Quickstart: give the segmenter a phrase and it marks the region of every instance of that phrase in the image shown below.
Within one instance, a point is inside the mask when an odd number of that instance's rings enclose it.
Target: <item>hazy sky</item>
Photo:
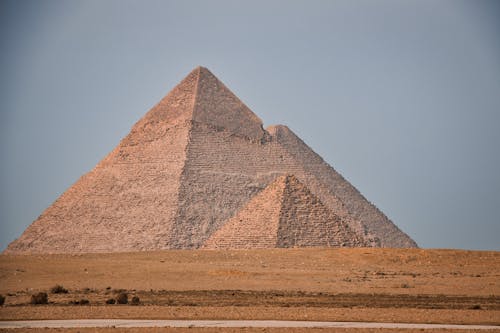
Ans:
[[[209,68],[264,121],[264,125],[286,124],[423,248],[500,249],[500,1],[427,1],[268,1],[49,1],[1,0],[0,8],[0,251],[15,238],[65,190],[106,155],[144,114],[198,64]]]

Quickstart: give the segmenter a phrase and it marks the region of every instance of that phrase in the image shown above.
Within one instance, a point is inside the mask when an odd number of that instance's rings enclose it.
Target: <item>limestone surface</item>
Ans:
[[[215,233],[250,204],[251,200],[282,176],[291,175],[325,207],[325,219],[315,218],[308,231],[312,235],[329,223],[329,214],[335,214],[360,241],[353,239],[349,246],[365,245],[379,247],[416,247],[416,243],[396,226],[358,191],[288,128],[282,124],[264,129],[261,120],[206,68],[197,67],[132,127],[131,131],[114,150],[66,191],[31,224],[20,237],[8,246],[5,253],[59,253],[104,252],[200,248]],[[317,246],[315,241],[299,241],[288,246]],[[257,215],[266,215],[261,211],[255,211],[257,221]],[[338,247],[340,243],[325,244]]]
[[[293,175],[279,177],[265,189],[249,201],[249,203],[210,237],[202,247],[210,249],[231,249],[309,247],[360,247],[367,246],[362,236],[353,231],[346,222],[330,210]]]

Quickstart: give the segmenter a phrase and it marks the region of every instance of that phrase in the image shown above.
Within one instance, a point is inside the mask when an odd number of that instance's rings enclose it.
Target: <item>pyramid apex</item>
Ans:
[[[192,70],[188,76],[192,74],[196,75],[197,79],[199,80],[204,78],[205,77],[212,77],[218,80],[218,78],[206,67],[199,65]]]
[[[199,65],[195,67],[194,67],[178,85],[182,84],[183,81],[189,78],[193,78],[197,84],[199,81],[204,79],[211,78],[218,79],[209,69],[203,66]],[[195,91],[192,92],[195,93]]]
[[[219,83],[219,85],[223,85],[223,84],[217,76],[210,71],[207,67],[202,66],[198,66],[192,71],[195,71],[197,75],[198,83],[199,84],[201,83],[199,82],[215,81]],[[227,87],[225,88],[229,90]],[[199,89],[198,92],[199,94]]]
[[[208,70],[206,67],[199,65],[195,67],[194,70]]]
[[[199,65],[195,70],[197,73],[197,78],[195,91],[194,106],[192,120],[199,123],[222,129],[236,136],[244,137],[254,141],[260,141],[265,137],[266,133],[263,128],[261,119],[256,115],[209,70]]]
[[[247,138],[253,141],[261,141],[267,134],[263,128],[261,119],[257,116],[236,96],[208,69],[202,66],[197,66],[136,124],[138,130],[142,129],[146,123],[168,123],[173,124],[188,120],[207,125],[213,128],[225,130],[233,135]]]
[[[213,75],[210,70],[206,67],[202,66],[197,66],[196,69],[197,69],[201,72],[209,73]]]

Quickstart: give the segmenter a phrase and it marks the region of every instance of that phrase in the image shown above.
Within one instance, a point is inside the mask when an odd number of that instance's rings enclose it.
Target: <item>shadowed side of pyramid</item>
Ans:
[[[255,197],[241,210],[205,242],[203,248],[212,249],[274,248],[305,247],[319,247],[366,246],[363,237],[356,234],[342,219],[327,208],[293,175],[279,177]]]
[[[294,176],[286,176],[283,198],[280,215],[280,223],[278,231],[278,247],[359,247],[368,246],[363,237],[355,232],[345,221],[332,211],[325,206],[317,197]]]
[[[282,125],[268,127],[269,132],[283,148],[303,169],[308,176],[304,182],[323,202],[346,220],[354,230],[365,236],[372,246],[393,247],[417,247],[416,243],[393,223],[376,207],[371,203],[351,184],[346,180],[309,147],[287,127]],[[343,205],[339,208],[339,200]]]

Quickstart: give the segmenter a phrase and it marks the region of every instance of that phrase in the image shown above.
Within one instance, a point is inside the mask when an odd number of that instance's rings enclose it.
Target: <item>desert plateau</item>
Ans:
[[[5,305],[0,308],[0,320],[9,320],[109,318],[138,319],[227,319],[394,322],[500,325],[500,252],[487,251],[358,248],[324,249],[199,250],[175,250],[148,252],[87,254],[0,255],[0,293],[6,296]],[[139,297],[139,305],[106,304],[107,300],[122,292]],[[48,292],[48,305],[30,305],[30,296],[39,292]],[[177,328],[151,329],[123,329],[127,332],[183,331],[188,329]],[[259,328],[231,329],[218,329],[219,332],[261,332]],[[306,329],[291,329],[267,328],[268,332],[301,331]],[[51,288],[60,284],[68,293],[51,293]],[[351,332],[391,331],[390,329],[380,330],[346,329]],[[83,332],[103,332],[119,330],[103,329],[79,330]],[[189,331],[207,332],[211,329],[195,328]],[[90,304],[80,305],[81,300],[88,300]],[[62,331],[77,332],[73,328]]]

